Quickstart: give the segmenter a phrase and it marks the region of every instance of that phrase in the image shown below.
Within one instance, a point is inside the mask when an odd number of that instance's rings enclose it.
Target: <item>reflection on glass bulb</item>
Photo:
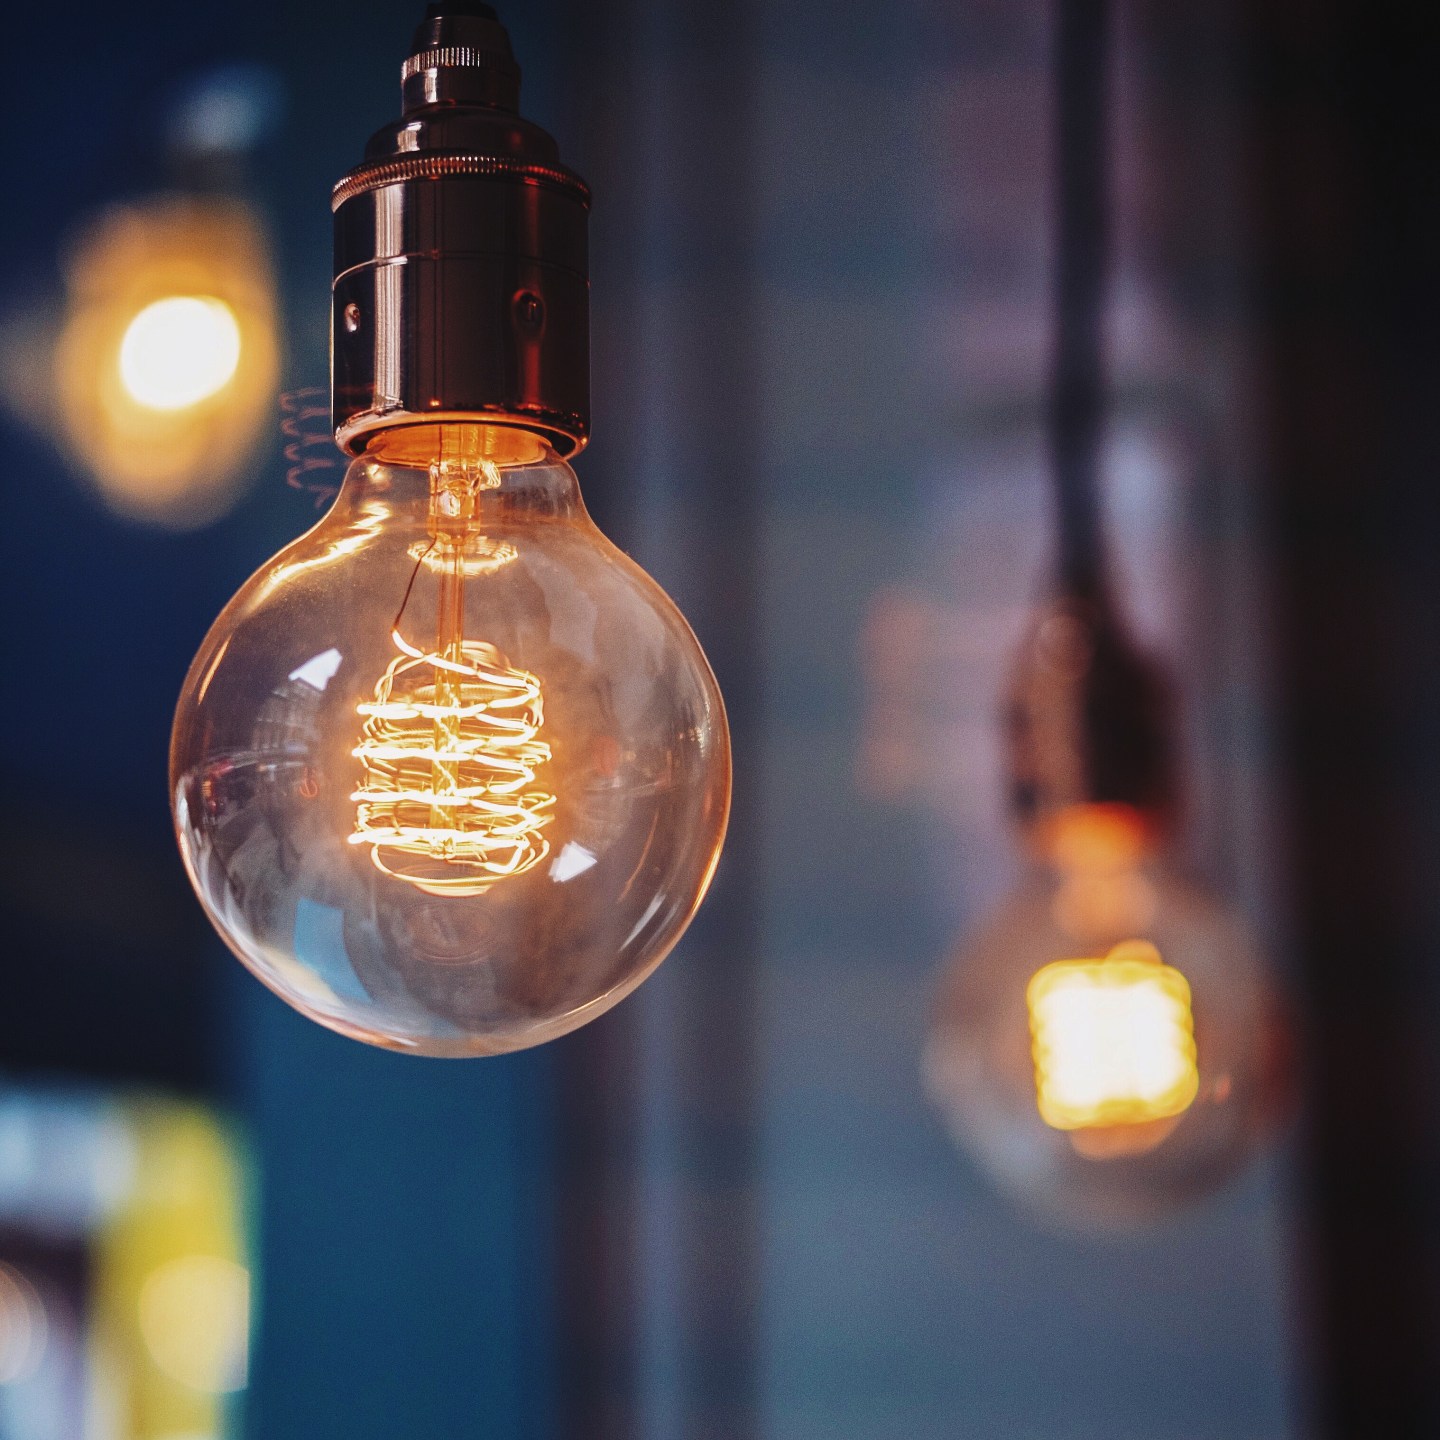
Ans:
[[[191,877],[214,923],[242,961],[292,1005],[339,1032],[383,1046],[435,1055],[483,1055],[540,1043],[577,1027],[619,1001],[659,964],[689,922],[713,874],[729,809],[729,749],[721,698],[697,642],[670,600],[589,522],[571,471],[540,438],[518,429],[464,422],[385,430],[351,466],[335,505],[317,527],[260,570],[223,612],[196,656],[177,711],[171,766],[177,831]]]
[[[1236,917],[1160,863],[1153,834],[1140,814],[1121,805],[1068,806],[1045,822],[1037,837],[1042,861],[1030,879],[962,946],[945,978],[926,1056],[926,1084],[959,1141],[1005,1187],[1033,1206],[1072,1223],[1110,1225],[1152,1217],[1222,1182],[1248,1157],[1274,1106],[1276,1033],[1273,1001],[1253,944]]]
[[[187,408],[221,391],[233,378],[241,359],[241,334],[233,311],[222,301],[212,297],[172,296],[149,303],[132,318],[121,340],[118,361],[122,382],[134,401],[153,410],[169,411]]]

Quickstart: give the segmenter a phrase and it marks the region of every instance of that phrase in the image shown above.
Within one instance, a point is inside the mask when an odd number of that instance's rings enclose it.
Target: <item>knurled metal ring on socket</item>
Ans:
[[[478,50],[468,47],[455,46],[434,48],[410,56],[402,63],[402,83],[423,71],[446,68],[479,68],[511,71],[515,69],[515,61],[509,56],[493,51]]]
[[[388,185],[416,179],[439,179],[455,176],[492,176],[534,180],[566,190],[588,208],[591,197],[589,187],[572,172],[528,160],[476,155],[419,155],[359,168],[341,179],[332,192],[332,212],[357,195]]]

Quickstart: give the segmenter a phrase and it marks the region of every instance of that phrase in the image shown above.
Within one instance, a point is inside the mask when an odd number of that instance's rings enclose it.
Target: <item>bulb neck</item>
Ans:
[[[366,527],[369,517],[382,516],[390,523],[435,537],[439,530],[455,529],[481,536],[541,522],[588,522],[575,473],[543,437],[506,425],[448,422],[394,427],[374,433],[365,452],[351,463],[334,512],[338,522]]]
[[[369,438],[365,453],[368,458],[390,466],[424,469],[449,461],[487,461],[501,468],[537,464],[555,456],[553,450],[540,435],[511,426],[460,420],[437,423],[417,423],[392,427],[374,432]]]

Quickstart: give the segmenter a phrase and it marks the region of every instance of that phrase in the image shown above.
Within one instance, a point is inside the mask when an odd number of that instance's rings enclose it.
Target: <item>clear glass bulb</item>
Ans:
[[[1007,1190],[1042,1212],[1074,1224],[1104,1227],[1153,1218],[1223,1183],[1249,1156],[1276,1109],[1283,1035],[1273,994],[1255,945],[1235,914],[1179,877],[1161,859],[1142,819],[1127,807],[1080,805],[1063,812],[1048,824],[1037,866],[1024,884],[962,945],[945,977],[925,1058],[926,1085],[960,1144]]]
[[[721,695],[696,639],[670,599],[589,521],[572,470],[538,437],[507,427],[444,423],[384,431],[352,465],[326,518],[253,575],[221,614],[195,657],[176,711],[170,779],[179,844],[194,885],[213,922],[243,963],[294,1008],[337,1031],[383,1047],[445,1057],[497,1053],[541,1043],[574,1029],[617,1003],[658,966],[691,919],[712,877],[724,836],[730,791],[729,743]]]

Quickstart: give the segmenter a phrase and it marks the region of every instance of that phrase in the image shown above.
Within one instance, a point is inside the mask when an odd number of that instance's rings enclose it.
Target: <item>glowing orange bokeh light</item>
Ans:
[[[58,415],[36,415],[37,423],[58,424],[68,447],[111,509],[130,517],[181,530],[208,522],[229,508],[254,472],[250,462],[257,443],[273,420],[278,369],[276,285],[263,226],[254,210],[238,200],[220,197],[164,196],[100,215],[72,249],[67,267],[67,310],[53,356]]]
[[[1114,948],[1104,959],[1057,961],[1038,970],[1027,988],[1038,1109],[1047,1126],[1065,1131],[1143,1124],[1182,1114],[1194,1101],[1199,1085],[1189,984],[1180,972],[1164,964],[1157,950],[1147,942],[1131,941]]]
[[[128,324],[120,344],[118,362],[122,384],[136,403],[159,412],[179,410],[199,403],[222,390],[234,377],[242,355],[242,340],[235,314],[223,300],[200,296],[167,296],[145,305]]]

